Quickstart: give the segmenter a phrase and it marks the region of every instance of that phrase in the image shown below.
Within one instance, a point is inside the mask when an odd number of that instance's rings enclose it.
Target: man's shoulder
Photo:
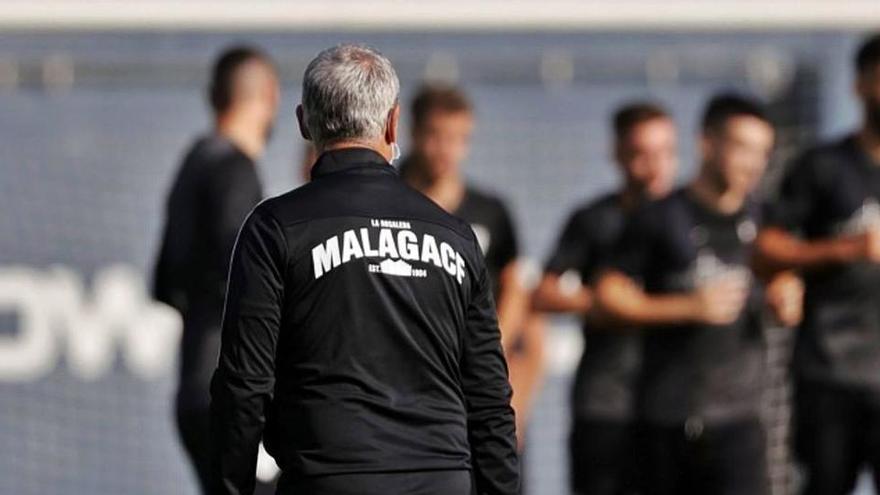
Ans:
[[[319,205],[313,204],[321,198],[317,198],[319,191],[315,190],[314,183],[310,182],[286,192],[264,199],[254,210],[254,214],[270,216],[283,225],[294,224],[313,217],[316,212],[320,211]]]
[[[186,155],[186,161],[190,161],[207,164],[230,162],[245,161],[247,158],[231,141],[221,136],[214,134],[209,134],[197,138],[190,147]]]
[[[281,225],[291,225],[325,218],[358,216],[365,217],[391,217],[431,223],[447,228],[469,241],[473,240],[473,233],[469,225],[461,219],[447,212],[421,193],[395,178],[383,182],[384,188],[381,194],[366,196],[366,192],[345,196],[344,192],[333,183],[320,180],[310,182],[290,191],[264,200],[257,208],[266,214],[271,214]]]
[[[194,179],[198,182],[212,184],[220,181],[247,182],[258,180],[255,162],[233,145],[229,140],[216,135],[208,135],[196,139],[186,153],[183,161],[181,174]]]
[[[506,211],[507,209],[505,201],[500,196],[469,184],[465,191],[465,200],[469,206],[477,208],[489,210],[493,209],[495,210]]]
[[[419,213],[424,216],[426,220],[443,225],[455,231],[460,235],[473,242],[475,239],[471,226],[463,219],[447,211],[425,195],[419,191],[402,182],[401,181],[402,188],[406,190],[406,194],[413,205],[419,207]]]
[[[575,207],[570,216],[577,221],[589,222],[599,217],[611,214],[622,214],[623,210],[619,200],[619,195],[615,192],[604,193],[597,197],[584,202]]]
[[[796,158],[789,173],[794,173],[808,171],[819,171],[830,168],[837,167],[842,164],[850,163],[853,149],[857,144],[855,135],[847,135],[836,139],[815,145],[807,149]]]
[[[806,152],[806,156],[821,157],[834,156],[838,157],[847,154],[855,146],[857,146],[857,137],[853,134],[848,134],[835,139],[820,143],[810,148]]]
[[[469,223],[487,224],[494,226],[499,226],[507,224],[513,224],[512,215],[505,200],[500,196],[472,186],[468,184],[462,203],[454,214]]]
[[[654,232],[669,232],[669,227],[677,222],[686,221],[692,217],[694,203],[686,187],[680,187],[661,198],[643,201],[633,212],[629,217],[631,223],[635,223]]]

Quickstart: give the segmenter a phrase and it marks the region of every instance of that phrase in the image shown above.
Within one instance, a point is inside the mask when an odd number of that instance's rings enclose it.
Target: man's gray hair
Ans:
[[[302,104],[305,124],[313,141],[319,148],[328,143],[341,140],[372,140],[383,136],[391,110],[398,102],[400,85],[396,72],[388,59],[376,50],[362,45],[343,44],[322,51],[309,63],[304,75],[302,93]]]

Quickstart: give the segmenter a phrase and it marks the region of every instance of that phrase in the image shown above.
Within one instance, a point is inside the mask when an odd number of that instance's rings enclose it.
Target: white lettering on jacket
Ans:
[[[420,236],[411,230],[409,222],[380,220],[372,220],[370,228],[350,229],[329,238],[312,248],[312,257],[315,280],[334,269],[351,261],[366,258],[379,258],[380,263],[369,266],[369,272],[404,277],[424,277],[428,275],[424,269],[414,268],[406,261],[416,261],[439,268],[456,279],[459,284],[463,283],[466,265],[463,257],[448,242],[438,240],[428,233]]]

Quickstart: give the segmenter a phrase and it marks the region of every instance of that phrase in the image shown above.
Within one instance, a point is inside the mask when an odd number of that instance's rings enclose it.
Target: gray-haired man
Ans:
[[[224,319],[220,362],[212,383],[217,493],[250,493],[260,437],[283,471],[278,493],[322,495],[421,494],[427,495],[514,494],[520,490],[510,391],[486,266],[471,228],[404,184],[389,163],[396,154],[399,81],[388,59],[368,48],[343,44],[320,53],[309,65],[304,75],[302,103],[296,110],[303,136],[313,142],[319,154],[309,185],[259,204],[242,227],[233,256]]]

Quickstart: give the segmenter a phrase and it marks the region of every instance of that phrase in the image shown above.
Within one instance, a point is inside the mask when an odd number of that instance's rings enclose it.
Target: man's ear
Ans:
[[[304,111],[301,104],[296,106],[296,113],[298,124],[302,137],[307,140],[311,142],[312,138],[304,120]]]
[[[394,108],[391,111],[388,118],[384,137],[387,144],[395,143],[398,142],[398,126],[400,114],[400,108],[399,104],[395,104]]]

